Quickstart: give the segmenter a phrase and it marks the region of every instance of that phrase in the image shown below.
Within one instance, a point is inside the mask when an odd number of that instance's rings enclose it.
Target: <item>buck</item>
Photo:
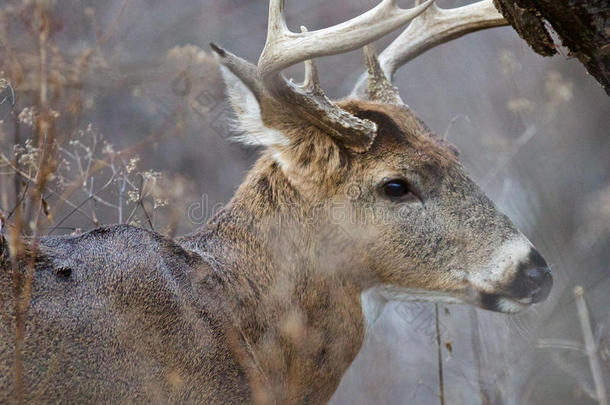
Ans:
[[[23,360],[23,395],[26,402],[96,403],[315,404],[328,402],[386,301],[419,299],[440,302],[461,302],[500,312],[515,313],[547,298],[553,280],[546,262],[527,239],[464,172],[455,149],[441,140],[403,103],[391,80],[398,67],[431,47],[476,30],[506,24],[489,0],[454,9],[440,9],[430,0],[405,10],[388,0],[352,20],[317,31],[290,32],[286,26],[283,0],[271,0],[267,42],[256,66],[213,44],[221,66],[242,141],[266,147],[231,201],[201,229],[175,240],[140,228],[122,225],[99,228],[78,236],[46,237],[29,250],[35,266],[23,347],[15,348],[12,289],[14,281],[6,250],[0,279],[2,314],[0,349],[0,403],[11,402],[18,378],[13,362],[19,349]],[[331,102],[322,91],[313,58],[341,53],[364,46],[367,72],[348,98]],[[411,24],[378,58],[370,43],[412,20]],[[299,84],[283,78],[282,69],[305,61],[305,81]],[[22,263],[22,273],[26,274],[28,258],[11,258]]]

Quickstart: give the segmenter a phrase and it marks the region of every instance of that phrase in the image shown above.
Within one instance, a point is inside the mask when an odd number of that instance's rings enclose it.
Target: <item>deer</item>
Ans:
[[[0,403],[13,401],[18,378],[22,377],[22,402],[101,403],[322,404],[329,401],[387,302],[419,300],[446,303],[461,303],[508,314],[518,313],[548,298],[552,285],[551,270],[540,253],[467,174],[454,147],[434,134],[403,101],[392,80],[397,69],[428,49],[473,31],[507,24],[490,0],[444,10],[430,0],[417,2],[412,8],[400,8],[394,0],[384,0],[364,14],[329,28],[295,33],[287,28],[284,0],[270,0],[267,41],[256,66],[212,43],[236,117],[236,131],[241,142],[263,147],[261,154],[230,202],[199,229],[173,240],[156,232],[126,225],[104,226],[76,236],[44,236],[15,258],[2,238],[0,268]],[[314,58],[364,48],[366,70],[348,97],[332,101],[322,91]],[[22,347],[16,349],[13,295],[15,277],[8,263],[16,263],[20,280],[26,277],[29,263],[33,263],[31,291]],[[410,22],[407,28],[378,56],[372,42]],[[304,82],[285,79],[283,69],[304,62]],[[21,377],[13,368],[17,354],[22,358]]]

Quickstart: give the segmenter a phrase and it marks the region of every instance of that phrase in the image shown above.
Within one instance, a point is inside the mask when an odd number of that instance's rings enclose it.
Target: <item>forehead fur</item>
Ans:
[[[292,185],[301,190],[308,189],[308,195],[326,195],[337,191],[339,186],[348,179],[365,175],[370,170],[380,170],[384,167],[398,169],[406,165],[412,168],[426,167],[442,171],[457,162],[457,151],[433,134],[429,128],[406,107],[355,100],[348,100],[337,103],[343,108],[358,117],[369,119],[377,123],[378,133],[370,149],[362,153],[353,152],[343,147],[317,127],[299,120],[286,119],[277,123],[277,127],[289,138],[295,140],[287,144],[270,146],[263,161],[275,162]]]
[[[368,154],[374,154],[377,149],[392,149],[396,151],[407,149],[426,162],[439,165],[445,167],[458,161],[458,151],[451,145],[440,138],[420,119],[407,107],[403,105],[384,104],[354,100],[347,100],[339,103],[340,106],[360,118],[370,119],[378,124],[378,134]]]

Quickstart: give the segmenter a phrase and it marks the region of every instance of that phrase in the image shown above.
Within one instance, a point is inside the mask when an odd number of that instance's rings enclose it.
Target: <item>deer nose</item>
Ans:
[[[514,291],[518,297],[528,299],[533,303],[544,301],[549,295],[553,282],[551,271],[543,257],[536,250],[532,249],[527,261],[520,266],[518,272],[515,285],[517,291]]]

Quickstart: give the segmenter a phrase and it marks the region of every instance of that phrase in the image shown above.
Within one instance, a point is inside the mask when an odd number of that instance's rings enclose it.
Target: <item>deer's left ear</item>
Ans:
[[[234,129],[238,134],[233,138],[242,143],[250,145],[271,146],[281,146],[289,144],[289,140],[282,132],[265,126],[262,119],[260,106],[255,96],[249,88],[234,74],[222,64],[220,68],[225,84],[229,100],[236,115],[234,122]]]

